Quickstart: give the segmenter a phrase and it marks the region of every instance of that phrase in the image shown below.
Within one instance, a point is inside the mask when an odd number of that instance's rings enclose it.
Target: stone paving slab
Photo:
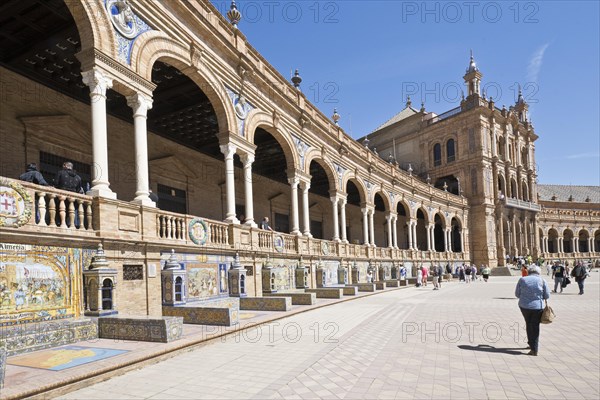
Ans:
[[[81,387],[88,387],[92,383],[104,380],[111,376],[122,374],[129,370],[140,368],[174,356],[181,352],[186,352],[195,347],[203,345],[210,341],[232,334],[240,336],[241,329],[256,326],[278,320],[287,315],[294,315],[333,304],[352,300],[374,294],[360,294],[359,296],[342,299],[319,299],[316,305],[309,305],[293,306],[292,310],[284,313],[263,311],[259,312],[250,311],[240,313],[240,324],[233,327],[198,325],[184,324],[182,336],[180,340],[170,343],[154,343],[107,339],[99,339],[77,342],[72,344],[77,346],[123,350],[127,350],[126,353],[107,359],[88,363],[59,371],[25,367],[14,365],[8,365],[6,369],[6,376],[5,387],[0,390],[0,399],[20,398],[30,396],[36,393],[44,393],[39,398],[49,398],[61,393]],[[116,398],[112,390],[108,392],[113,395],[107,398]],[[90,398],[97,398],[94,393]],[[121,394],[126,397],[132,394]]]
[[[439,291],[424,287],[380,292],[376,295],[313,310],[261,325],[215,340],[165,360],[64,395],[64,399],[97,398],[109,399],[118,398],[313,399],[317,398],[356,399],[396,398],[419,399],[540,399],[544,398],[599,399],[600,363],[599,359],[600,311],[598,273],[593,273],[586,285],[586,295],[578,296],[571,285],[563,295],[553,295],[550,301],[557,314],[556,322],[541,327],[540,352],[538,357],[527,356],[523,320],[514,297],[514,287],[519,277],[494,277],[487,283],[445,283]]]

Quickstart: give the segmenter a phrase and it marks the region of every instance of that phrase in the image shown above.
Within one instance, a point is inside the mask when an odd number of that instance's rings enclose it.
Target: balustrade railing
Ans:
[[[175,240],[186,241],[186,237],[185,233],[186,229],[186,221],[184,216],[178,214],[161,212],[157,214],[157,235],[162,239],[168,239]]]
[[[58,190],[48,189],[40,189],[35,191],[35,224],[41,226],[47,226],[73,230],[93,230],[93,216],[92,197]]]

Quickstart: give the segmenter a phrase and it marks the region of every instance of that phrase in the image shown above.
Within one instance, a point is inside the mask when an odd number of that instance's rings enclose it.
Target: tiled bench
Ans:
[[[322,298],[339,299],[343,298],[343,289],[341,288],[318,288],[316,289],[305,289],[306,294],[307,293],[315,293],[317,298]]]
[[[183,317],[178,317],[120,316],[98,317],[98,336],[101,338],[110,339],[168,343],[180,339],[183,327]]]
[[[11,356],[24,353],[87,340],[98,339],[98,331],[96,323],[92,319],[84,318],[79,319],[68,319],[25,324],[13,326],[3,327],[0,337],[0,348],[5,348],[7,356]]]
[[[268,295],[271,297],[290,297],[292,301],[292,305],[314,305],[316,302],[316,293],[273,293]]]
[[[399,287],[399,281],[397,280],[388,280],[384,281],[387,287]]]
[[[232,326],[239,323],[239,313],[238,308],[212,307],[195,306],[191,305],[187,305],[183,306],[162,306],[163,316],[182,317],[185,324],[209,325],[214,326]]]
[[[292,304],[292,299],[289,297],[247,297],[243,298],[240,298],[240,310],[267,311],[290,311]]]
[[[383,281],[377,281],[379,282],[374,282],[376,289],[377,290],[385,290],[386,288],[386,283]]]
[[[350,285],[357,287],[358,291],[361,292],[375,292],[375,284],[371,283],[357,283]]]
[[[343,295],[346,296],[356,296],[358,293],[358,288],[355,286],[347,286],[343,287]]]

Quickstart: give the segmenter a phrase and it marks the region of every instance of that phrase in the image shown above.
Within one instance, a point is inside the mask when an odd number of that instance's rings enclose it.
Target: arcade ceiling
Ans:
[[[0,6],[0,65],[32,80],[89,105],[89,89],[82,81],[80,64],[75,56],[81,49],[79,35],[74,21],[63,0],[4,0]],[[148,113],[148,128],[152,132],[220,160],[223,159],[216,136],[219,130],[215,112],[207,97],[196,84],[174,67],[159,61],[153,67],[152,80],[157,86],[153,94],[153,107]],[[252,172],[287,184],[285,156],[280,146],[270,133],[259,128],[255,135],[256,154]],[[125,97],[113,90],[107,90],[107,113],[129,123],[133,122],[131,108],[127,106]],[[310,192],[329,197],[327,175],[319,164],[313,163],[310,171],[313,176]],[[241,167],[241,163],[236,156],[236,165]]]

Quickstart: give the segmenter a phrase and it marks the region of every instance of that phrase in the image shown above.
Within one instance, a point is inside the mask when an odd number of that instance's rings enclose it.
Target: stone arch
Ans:
[[[458,216],[453,216],[450,221],[452,250],[455,252],[464,252],[464,245],[462,236],[463,224]]]
[[[321,156],[320,151],[316,149],[312,149],[305,155],[304,166],[304,172],[310,175],[310,166],[313,160],[321,166],[325,172],[327,176],[329,182],[329,186],[330,190],[341,190],[341,188],[338,188],[338,182],[336,170],[333,164],[326,158]]]
[[[562,233],[563,241],[563,252],[566,253],[573,253],[574,251],[573,244],[573,240],[575,236],[573,230],[570,228],[565,228]]]
[[[257,129],[262,128],[272,135],[282,148],[285,156],[288,170],[292,170],[299,169],[300,163],[298,154],[295,150],[291,137],[281,123],[274,125],[272,115],[260,110],[253,110],[247,115],[245,126],[245,136],[249,142],[254,143],[254,136]]]
[[[529,194],[528,186],[526,181],[524,179],[521,184],[521,196],[522,200],[526,201],[530,201],[528,194]]]
[[[96,48],[115,59],[117,58],[116,49],[116,35],[111,22],[104,6],[98,7],[99,3],[84,0],[78,1],[66,1],[63,1],[69,10],[76,24],[80,39],[82,52],[84,50]]]
[[[382,198],[386,212],[388,212],[392,211],[391,205],[391,201],[389,197],[389,194],[385,192],[381,186],[377,186],[373,188],[373,190],[372,198],[368,199],[373,205],[375,202],[375,197],[377,194]]]
[[[516,199],[518,198],[518,186],[515,178],[511,176],[510,181],[510,197]]]
[[[585,228],[580,228],[582,229],[579,229],[575,236],[578,240],[578,251],[582,253],[590,252],[589,240],[590,236],[590,232]]]
[[[547,233],[548,239],[548,252],[551,253],[558,253],[558,236],[559,238],[558,230],[554,228],[550,228]]]
[[[202,62],[194,60],[194,56],[190,50],[189,45],[178,42],[170,38],[161,32],[153,31],[148,31],[138,37],[134,43],[131,53],[131,68],[147,81],[152,81],[152,69],[156,61],[163,61],[178,69],[194,82],[208,98],[217,116],[220,132],[228,131],[241,134],[238,130],[237,118],[231,101],[225,92],[225,88],[221,80]]]
[[[354,174],[346,173],[343,178],[342,183],[341,190],[347,193],[347,186],[350,181],[357,187],[360,197],[361,203],[367,203],[367,194],[368,192],[362,180]]]
[[[502,196],[506,197],[508,193],[507,194],[506,181],[504,175],[500,174],[498,174],[498,180],[497,178],[498,186],[497,188],[498,192],[498,198],[502,200]]]
[[[409,209],[411,213],[411,218],[417,218],[417,213],[420,209],[423,213],[425,218],[425,222],[428,223],[431,219],[431,217],[428,212],[426,208],[422,206],[419,206],[414,208],[410,207],[409,208]]]

